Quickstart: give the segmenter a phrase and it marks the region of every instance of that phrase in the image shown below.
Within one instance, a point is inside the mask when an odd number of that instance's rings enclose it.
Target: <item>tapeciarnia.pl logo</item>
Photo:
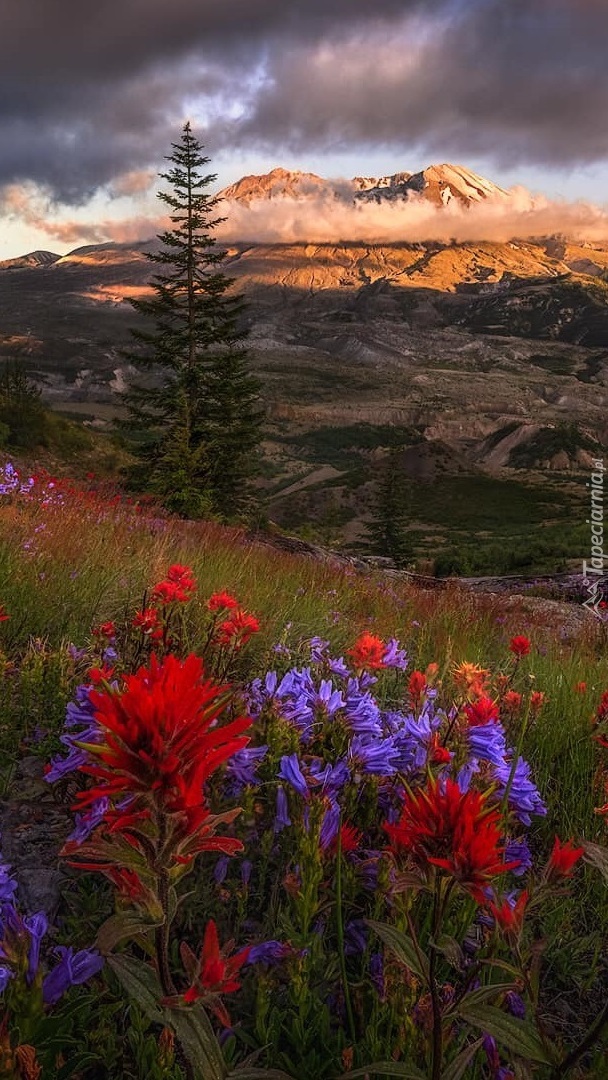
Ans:
[[[599,618],[605,618],[604,588],[607,584],[604,571],[606,560],[604,552],[604,486],[605,466],[603,459],[595,459],[593,463],[593,469],[590,482],[586,485],[590,490],[590,518],[585,521],[590,525],[591,535],[591,562],[583,561],[583,584],[587,590],[588,596],[583,605],[594,613]]]

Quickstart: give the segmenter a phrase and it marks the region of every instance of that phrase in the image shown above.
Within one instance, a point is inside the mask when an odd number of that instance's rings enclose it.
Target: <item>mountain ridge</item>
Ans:
[[[399,199],[421,198],[440,206],[446,206],[454,200],[465,206],[487,200],[510,200],[510,193],[487,179],[461,165],[443,163],[431,165],[417,172],[404,171],[379,177],[357,176],[349,180],[327,179],[313,173],[287,170],[279,166],[264,174],[251,174],[222,189],[218,194],[219,199],[250,205],[252,202],[279,198],[306,199],[317,196],[347,202],[392,201]]]

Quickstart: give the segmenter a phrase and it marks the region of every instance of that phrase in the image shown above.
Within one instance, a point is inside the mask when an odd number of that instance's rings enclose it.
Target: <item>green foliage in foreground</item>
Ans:
[[[107,619],[123,620],[140,604],[146,587],[172,561],[191,565],[199,583],[199,600],[193,602],[185,631],[190,648],[201,649],[208,615],[203,599],[213,591],[227,587],[261,618],[262,632],[237,674],[244,680],[276,664],[275,642],[287,647],[318,634],[331,639],[334,653],[345,652],[363,629],[399,637],[410,653],[410,670],[440,660],[443,678],[452,664],[465,659],[491,668],[502,662],[512,633],[528,633],[534,645],[521,677],[548,696],[546,704],[526,733],[522,750],[549,805],[549,815],[535,826],[533,841],[538,852],[549,850],[555,834],[602,842],[602,822],[593,811],[600,795],[594,783],[598,760],[588,721],[608,680],[606,641],[592,634],[573,637],[566,614],[548,627],[524,605],[507,616],[497,600],[486,600],[458,591],[424,594],[378,576],[363,577],[287,556],[248,541],[240,531],[133,514],[125,507],[93,505],[74,499],[46,507],[7,499],[0,507],[0,598],[11,618],[0,624],[3,670],[0,682],[0,742],[3,796],[28,798],[18,771],[23,753],[46,760],[56,752],[65,706],[83,675],[67,644],[92,646],[91,626]],[[549,976],[545,1008],[552,1017],[556,1001],[563,1002],[573,1042],[591,1020],[604,993],[608,926],[605,885],[590,868],[581,875],[573,894],[556,904],[549,923],[544,963]],[[77,1074],[89,1080],[148,1077],[178,1080],[185,1076],[183,1062],[159,1058],[158,1031],[136,1006],[126,1006],[116,979],[108,975],[94,999],[76,994],[69,1007],[82,1006],[82,1012],[65,1023],[72,1049],[88,1042],[89,1059],[80,1060]],[[301,1038],[311,1067],[305,1078],[323,1075],[318,1049],[331,1037],[331,1017],[312,1005],[314,994],[304,985],[285,989],[285,995],[300,994],[301,1024],[286,1034],[280,1010],[265,1011],[266,987],[263,975],[245,1007],[257,1010],[259,1043]],[[110,895],[86,880],[68,886],[59,940],[89,945],[99,925],[111,912]],[[225,917],[244,920],[246,908],[236,868],[225,883]],[[204,920],[210,902],[217,903],[217,889],[207,872],[197,876],[193,920]],[[380,1012],[371,1022],[370,1049],[380,1061],[387,1053]],[[237,1063],[251,1047],[239,1028],[224,1049],[229,1062]],[[303,1062],[293,1048],[282,1063],[296,1075]],[[466,1080],[488,1080],[481,1068],[463,1073]]]

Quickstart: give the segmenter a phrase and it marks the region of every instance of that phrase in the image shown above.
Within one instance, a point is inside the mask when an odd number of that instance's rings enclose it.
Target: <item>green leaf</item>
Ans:
[[[200,1003],[184,1009],[167,1009],[165,1014],[170,1025],[172,1026],[186,1056],[202,1080],[225,1080],[226,1068],[222,1052],[204,1007]]]
[[[91,1066],[99,1066],[101,1062],[100,1056],[92,1053],[84,1052],[86,1053],[71,1055],[69,1060],[54,1074],[56,1080],[68,1080],[75,1072],[83,1070]]]
[[[148,1018],[156,1023],[165,1024],[165,1013],[158,1004],[163,996],[162,989],[154,970],[147,964],[125,955],[110,955],[107,959],[107,964],[115,974],[126,991],[136,1002]]]
[[[471,1025],[480,1029],[493,1037],[510,1051],[527,1060],[552,1065],[553,1060],[534,1027],[529,1023],[518,1019],[493,1006],[469,1004],[466,998],[459,1007],[458,1014]]]
[[[483,1043],[483,1038],[481,1038],[465,1047],[453,1060],[441,1074],[441,1080],[459,1080],[463,1077],[468,1066],[477,1052],[481,1047]]]
[[[204,1007],[199,1004],[182,1009],[164,1008],[159,1003],[164,996],[156,974],[149,965],[124,955],[109,955],[107,962],[127,992],[136,1002],[148,1018],[154,1022],[172,1027],[185,1055],[193,1066],[200,1080],[225,1080],[226,1070],[222,1052]]]
[[[412,1064],[389,1061],[387,1062],[377,1062],[356,1070],[341,1075],[337,1080],[353,1080],[358,1077],[364,1077],[376,1075],[406,1078],[406,1080],[426,1080],[425,1075]]]
[[[367,924],[373,929],[398,960],[407,967],[422,980],[428,984],[429,976],[428,960],[423,954],[419,955],[410,936],[390,925],[372,920],[366,920]]]
[[[498,995],[513,990],[516,984],[511,983],[501,983],[491,984],[481,987],[466,994],[461,1003],[456,1006],[453,1011],[446,1014],[446,1018],[452,1018],[456,1014],[461,1015],[461,1006],[465,1007],[482,1005],[490,1001]]]
[[[450,965],[460,972],[464,968],[464,954],[462,949],[456,939],[443,933],[436,942],[430,941],[430,945],[438,952],[443,955]]]
[[[281,1070],[251,1067],[246,1065],[229,1073],[225,1080],[294,1080],[291,1075]]]
[[[126,910],[110,917],[103,923],[98,932],[96,940],[96,946],[103,955],[109,954],[118,943],[126,938],[138,937],[161,925],[162,920],[152,921],[149,918],[145,920],[136,911]]]
[[[480,965],[487,967],[495,967],[512,975],[515,981],[519,981],[521,978],[521,972],[517,967],[502,960],[491,958],[489,959],[484,959],[479,961]]]
[[[588,841],[582,841],[581,845],[584,849],[584,860],[600,872],[604,880],[608,882],[608,848]]]

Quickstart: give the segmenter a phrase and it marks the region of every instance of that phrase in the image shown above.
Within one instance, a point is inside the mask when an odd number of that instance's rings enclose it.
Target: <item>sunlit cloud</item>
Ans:
[[[608,241],[608,210],[585,202],[572,203],[552,201],[540,195],[534,196],[523,188],[511,189],[508,200],[489,200],[466,207],[454,201],[443,207],[435,206],[421,196],[412,195],[406,200],[378,202],[356,202],[343,196],[350,183],[344,180],[338,187],[340,198],[327,194],[314,194],[297,199],[289,198],[260,199],[247,204],[225,200],[220,208],[227,219],[219,231],[223,240],[234,242],[282,243],[291,242],[326,243],[362,241],[379,244],[432,241],[505,241],[551,235],[558,233],[585,241]]]

